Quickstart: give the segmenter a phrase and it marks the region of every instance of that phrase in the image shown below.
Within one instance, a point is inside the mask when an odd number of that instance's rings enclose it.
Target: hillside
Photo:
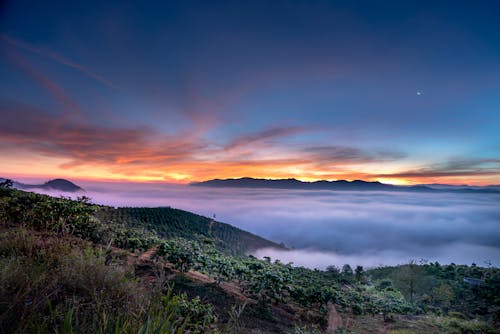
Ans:
[[[155,231],[160,238],[173,238],[177,237],[200,240],[204,238],[214,239],[217,248],[229,254],[237,254],[242,255],[260,248],[265,248],[269,247],[282,249],[285,247],[258,236],[242,230],[228,224],[223,223],[189,212],[177,209],[167,207],[149,208],[121,208],[101,207],[95,215],[103,222],[111,221],[123,224],[137,228],[142,228],[148,231]]]
[[[192,334],[213,333],[297,334],[374,333],[402,334],[435,333],[453,334],[462,333],[482,334],[497,333],[500,326],[499,308],[500,298],[500,270],[492,267],[445,265],[437,263],[410,264],[366,270],[361,267],[352,268],[347,264],[340,268],[332,266],[323,271],[297,267],[267,258],[261,260],[251,256],[233,256],[216,245],[221,242],[211,236],[209,219],[175,209],[113,208],[92,205],[85,197],[75,201],[11,189],[4,183],[0,188],[0,320],[0,333],[142,333],[147,334],[188,333]],[[164,220],[179,223],[173,232],[162,232],[158,227],[171,231],[162,224]],[[232,238],[221,238],[229,246]],[[220,230],[229,229],[225,224],[221,224]],[[196,218],[197,224],[187,223]]]

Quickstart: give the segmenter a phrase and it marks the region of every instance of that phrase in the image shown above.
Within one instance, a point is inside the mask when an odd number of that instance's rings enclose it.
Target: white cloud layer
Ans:
[[[345,264],[371,266],[403,263],[411,259],[423,259],[445,263],[475,263],[483,265],[486,260],[500,267],[500,194],[424,193],[374,192],[292,191],[273,189],[218,189],[177,185],[153,184],[93,183],[80,182],[94,202],[116,206],[172,206],[208,216],[217,215],[217,220],[223,221],[278,242],[282,242],[296,250],[288,252],[260,250],[255,253],[259,256],[266,255],[303,266],[323,268],[330,264],[339,265]]]

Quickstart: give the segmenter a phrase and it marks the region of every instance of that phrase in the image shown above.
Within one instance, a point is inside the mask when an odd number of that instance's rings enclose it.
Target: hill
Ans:
[[[13,187],[23,190],[37,189],[48,190],[53,190],[67,192],[73,192],[84,191],[84,189],[77,185],[72,182],[65,179],[57,178],[58,179],[53,179],[46,182],[42,184],[27,184],[15,181],[13,183]],[[0,182],[7,180],[0,177]]]
[[[148,231],[155,231],[160,238],[175,238],[177,237],[196,240],[201,240],[205,238],[209,238],[213,239],[217,248],[229,254],[237,254],[242,255],[260,248],[284,248],[284,246],[275,243],[253,234],[230,225],[186,211],[167,207],[150,208],[126,207],[121,208],[101,207],[95,215],[103,222],[112,222],[124,224],[131,227],[144,229]]]
[[[81,191],[84,189],[79,186],[75,184],[70,181],[63,179],[53,179],[41,185],[41,188],[46,189],[58,190],[62,191],[71,192]]]

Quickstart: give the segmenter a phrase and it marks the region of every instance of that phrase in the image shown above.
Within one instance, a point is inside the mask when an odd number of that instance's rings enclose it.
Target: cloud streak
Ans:
[[[416,178],[434,178],[445,177],[468,176],[476,176],[480,175],[484,176],[493,175],[500,175],[500,158],[491,158],[489,159],[466,159],[454,160],[444,163],[436,164],[426,167],[422,167],[417,169],[388,174],[379,174],[376,176],[385,177]]]
[[[36,109],[25,106],[4,104],[1,109],[3,120],[0,124],[0,136],[5,144],[10,143],[22,146],[39,153],[67,158],[71,161],[61,167],[65,168],[94,163],[118,168],[126,166],[132,167],[149,165],[159,167],[167,165],[171,162],[178,161],[202,148],[202,144],[193,142],[188,139],[167,136],[160,134],[149,128],[122,129],[81,123],[67,122],[61,123],[55,115],[48,114]]]
[[[37,48],[13,38],[5,34],[1,34],[0,39],[5,43],[20,50],[26,51],[52,60],[62,65],[66,66],[75,70],[109,87],[114,88],[118,88],[111,81],[96,73],[90,70],[86,67],[70,60],[57,53],[50,51],[42,51],[41,49]]]
[[[364,150],[354,147],[338,146],[331,145],[327,146],[314,146],[303,149],[303,152],[311,158],[311,160],[327,163],[343,163],[347,164],[372,162],[376,161],[378,162],[399,160],[404,158],[408,155],[403,152],[384,150]]]
[[[390,173],[380,173],[366,169],[365,164],[388,164],[405,159],[406,153],[392,150],[370,149],[336,145],[320,146],[287,143],[288,139],[313,130],[301,127],[277,127],[233,138],[228,144],[210,141],[201,133],[175,132],[167,133],[145,126],[124,128],[101,125],[82,120],[79,113],[57,115],[27,105],[14,102],[0,101],[0,111],[2,115],[0,126],[1,147],[7,148],[13,145],[40,155],[67,160],[55,166],[54,176],[77,175],[81,169],[94,171],[93,177],[99,178],[105,170],[108,176],[121,179],[127,178],[139,180],[181,180],[188,181],[249,176],[267,178],[338,179],[355,179],[376,180],[380,178],[409,179],[424,181],[460,176],[475,177],[500,174],[498,159],[469,160],[427,167],[419,170]],[[4,162],[4,173],[8,171],[9,161],[14,162],[16,157],[12,156]]]
[[[494,179],[500,176],[499,159],[458,159],[445,163],[419,167],[413,169],[389,168],[392,172],[380,172],[381,165],[387,171],[386,167],[404,160],[409,156],[406,152],[385,148],[371,148],[331,144],[319,145],[304,139],[311,135],[324,134],[325,129],[306,126],[278,126],[265,128],[257,132],[243,134],[221,142],[208,139],[219,121],[215,111],[203,113],[197,104],[192,105],[186,110],[191,129],[173,129],[169,134],[152,126],[115,127],[108,125],[92,124],[83,111],[60,87],[11,51],[10,59],[54,95],[67,111],[55,115],[22,103],[0,101],[0,111],[5,121],[0,126],[4,146],[10,142],[35,153],[68,160],[54,167],[54,176],[63,176],[60,170],[76,173],[77,168],[95,169],[94,177],[99,178],[104,169],[109,177],[122,179],[198,181],[215,178],[253,177],[266,178],[297,178],[305,180],[332,179],[399,180],[416,183],[451,182],[467,183],[487,177]]]
[[[255,133],[240,136],[225,147],[226,150],[230,150],[238,148],[247,146],[251,144],[259,143],[264,141],[273,139],[277,139],[294,135],[305,132],[307,129],[303,127],[276,127],[268,129]]]
[[[79,105],[70,97],[65,93],[61,87],[23,59],[24,58],[20,56],[15,52],[11,51],[6,53],[6,55],[9,60],[26,74],[33,79],[52,95],[53,95],[58,102],[64,107],[65,111],[58,121],[63,122],[67,119],[73,117],[78,117],[83,118],[84,114]]]

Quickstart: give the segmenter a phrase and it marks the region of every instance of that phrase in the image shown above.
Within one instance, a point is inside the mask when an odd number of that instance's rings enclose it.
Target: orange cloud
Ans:
[[[227,144],[219,144],[207,141],[202,135],[165,134],[148,127],[120,128],[91,124],[68,118],[63,121],[57,116],[26,105],[2,103],[0,107],[2,118],[0,125],[0,152],[3,156],[0,163],[0,172],[11,175],[21,173],[32,175],[39,174],[77,178],[118,179],[141,181],[160,181],[188,182],[217,178],[253,177],[270,178],[297,178],[303,180],[334,179],[349,179],[380,180],[393,183],[467,183],[471,184],[500,183],[500,159],[490,159],[458,161],[411,170],[398,167],[397,162],[405,157],[405,153],[379,150],[364,150],[357,148],[332,145],[328,146],[294,147],[278,142],[284,137],[300,133],[305,129],[289,127],[277,128],[244,135],[232,140]]]

